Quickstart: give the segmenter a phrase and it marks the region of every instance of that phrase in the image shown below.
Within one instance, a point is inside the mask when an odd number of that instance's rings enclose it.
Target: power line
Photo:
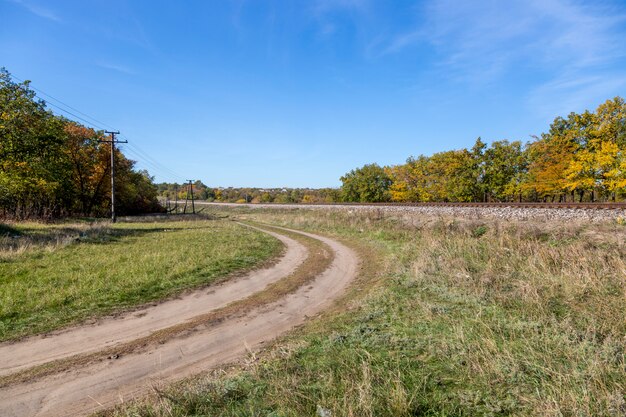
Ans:
[[[115,129],[114,127],[106,123],[102,122],[83,112],[67,104],[60,100],[37,88],[33,86],[29,85],[29,87],[43,95],[78,113],[87,118],[97,123],[95,123],[86,121],[78,116],[69,112],[69,111],[62,109],[58,106],[45,100],[47,103],[80,119],[81,120],[98,127],[101,127],[103,131],[106,129],[101,126],[96,126],[99,124],[111,129]],[[11,74],[11,77],[23,83],[26,82]]]
[[[87,123],[87,125],[98,128],[100,130],[106,130],[106,128],[93,123],[71,112],[56,105],[55,104],[48,101],[46,104],[50,105],[65,113],[70,115],[75,118],[82,121],[83,122]]]
[[[126,141],[122,141],[116,140],[115,135],[119,135],[119,131],[106,131],[104,132],[110,134],[111,139],[109,141],[103,140],[99,142],[106,143],[110,143],[111,157],[111,213],[111,220],[114,224],[116,222],[115,203],[115,145],[118,143],[129,143]]]
[[[72,112],[48,100],[44,100],[45,103],[85,123],[90,126],[95,127],[101,130],[111,129],[116,130],[113,126],[97,119],[73,107],[36,87],[29,85],[29,88],[36,91],[41,95],[43,95],[72,110]],[[185,182],[185,177],[159,162],[137,146],[129,144],[129,146],[126,150],[132,152],[143,164],[152,166],[154,170],[163,175],[180,181]],[[12,78],[22,83],[26,81],[12,74],[11,75]],[[129,139],[126,135],[120,135],[125,139],[127,144]],[[88,120],[74,113],[77,113],[89,119]]]
[[[193,214],[197,213],[195,211],[194,197],[193,184],[193,180],[187,180],[189,185],[189,189],[191,193],[192,210]]]
[[[168,167],[160,163],[160,162],[153,158],[147,153],[135,145],[129,144],[129,150],[131,150],[142,159],[144,163],[149,161],[154,166],[174,177],[184,182],[184,177],[175,171]],[[125,139],[130,140],[126,135],[122,135]]]
[[[143,157],[140,153],[136,151],[131,147],[125,146],[124,148],[132,157],[136,158],[141,161],[143,165],[149,167],[152,172],[160,175],[166,178],[169,178],[174,180],[173,182],[179,181],[180,182],[184,182],[183,177],[160,164],[155,163]]]
[[[131,147],[127,147],[126,150],[127,151],[139,160],[145,165],[152,168],[155,172],[165,177],[171,178],[177,181],[184,182],[184,177],[174,171],[150,158],[145,157],[146,154]]]

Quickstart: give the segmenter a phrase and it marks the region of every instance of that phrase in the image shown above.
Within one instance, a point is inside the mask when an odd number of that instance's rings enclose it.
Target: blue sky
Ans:
[[[626,1],[514,0],[467,1],[437,0],[427,2],[354,0],[265,1],[259,0],[161,1],[92,0],[86,1],[0,0],[0,63],[17,77],[33,80],[32,85],[83,112],[122,131],[134,147],[125,147],[127,154],[163,182],[199,179],[212,186],[338,186],[341,174],[366,163],[398,164],[410,156],[470,146],[479,135],[486,141],[505,139],[525,141],[547,129],[554,117],[593,108],[616,94],[626,98]]]

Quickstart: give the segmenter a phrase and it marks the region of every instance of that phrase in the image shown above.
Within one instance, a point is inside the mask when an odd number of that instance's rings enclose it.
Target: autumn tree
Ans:
[[[108,148],[98,142],[104,134],[53,114],[47,110],[44,102],[37,99],[34,92],[29,88],[29,82],[14,83],[6,69],[0,69],[0,211],[3,218],[47,218],[71,215],[105,215],[109,208],[110,182],[106,180],[110,168]],[[119,164],[120,214],[140,211],[148,208],[159,211],[160,207],[156,204],[156,189],[148,177],[133,170],[133,164],[118,150],[115,157]]]
[[[388,167],[384,167],[386,175],[391,179],[391,184],[389,188],[389,192],[390,200],[396,202],[404,202],[419,201],[420,197],[419,192],[420,188],[418,184],[419,173],[416,168],[416,164],[413,158],[409,158],[405,164]]]
[[[623,192],[624,171],[622,167],[624,155],[626,148],[626,105],[623,99],[618,97],[604,103],[593,113],[586,112],[576,117],[577,124],[572,129],[572,134],[577,136],[578,150],[571,160],[566,172],[568,188],[590,192],[590,201],[595,200],[596,194],[608,198],[615,199],[616,194]]]
[[[83,215],[92,214],[97,211],[99,215],[104,215],[105,208],[100,206],[107,196],[108,180],[110,172],[110,158],[109,149],[99,141],[104,139],[102,132],[98,132],[73,122],[67,122],[64,128],[66,141],[65,152],[71,164],[72,179],[76,195],[74,211]]]
[[[0,72],[0,201],[5,217],[52,216],[63,212],[63,186],[67,184],[66,162],[62,157],[63,152],[62,123],[46,110],[43,102],[36,100],[34,92],[30,90],[28,82],[19,84],[12,82],[10,74],[3,68]]]
[[[579,148],[579,144],[572,133],[573,118],[571,114],[567,119],[558,116],[551,125],[549,131],[543,134],[530,144],[527,151],[529,160],[528,173],[523,187],[524,191],[539,198],[546,199],[550,196],[553,200],[557,194],[558,196],[567,191],[567,182],[566,173],[572,159]]]
[[[455,202],[472,201],[475,195],[476,180],[471,169],[473,162],[470,152],[465,149],[440,152],[434,154],[428,158],[422,158],[421,164],[415,165],[423,179],[420,182],[423,188],[417,192],[422,196],[421,201],[451,201]]]

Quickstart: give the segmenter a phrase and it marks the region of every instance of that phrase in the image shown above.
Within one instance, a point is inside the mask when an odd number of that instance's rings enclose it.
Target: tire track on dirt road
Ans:
[[[0,414],[4,416],[62,416],[83,415],[109,407],[147,392],[152,384],[174,380],[230,362],[242,356],[249,350],[256,350],[264,343],[293,328],[332,304],[343,292],[358,272],[359,261],[354,251],[337,241],[313,234],[283,229],[292,233],[298,233],[321,242],[328,247],[334,256],[329,266],[305,285],[275,301],[257,307],[243,315],[229,318],[200,330],[173,338],[144,352],[123,356],[116,360],[91,363],[87,366],[47,376],[35,381],[12,385],[0,389]]]
[[[0,377],[52,361],[79,354],[99,351],[123,342],[144,337],[155,331],[186,321],[262,290],[268,285],[287,276],[307,258],[307,250],[305,246],[292,238],[270,231],[262,230],[280,240],[285,246],[284,254],[277,263],[269,267],[247,273],[241,277],[230,280],[182,295],[176,298],[160,302],[119,315],[102,318],[92,325],[80,325],[39,336],[30,337],[20,341],[0,344]]]

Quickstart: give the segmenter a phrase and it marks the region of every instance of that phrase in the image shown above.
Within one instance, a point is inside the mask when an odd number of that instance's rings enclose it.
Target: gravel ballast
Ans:
[[[575,221],[598,222],[615,221],[620,218],[626,219],[626,210],[620,209],[592,209],[550,208],[487,207],[434,206],[386,206],[382,205],[372,206],[365,205],[301,204],[245,204],[223,203],[200,203],[211,205],[266,209],[336,210],[343,210],[355,213],[375,212],[382,216],[387,215],[402,217],[423,216],[446,217],[461,217],[471,219],[489,218],[493,219],[522,221],[526,220],[563,221]]]

